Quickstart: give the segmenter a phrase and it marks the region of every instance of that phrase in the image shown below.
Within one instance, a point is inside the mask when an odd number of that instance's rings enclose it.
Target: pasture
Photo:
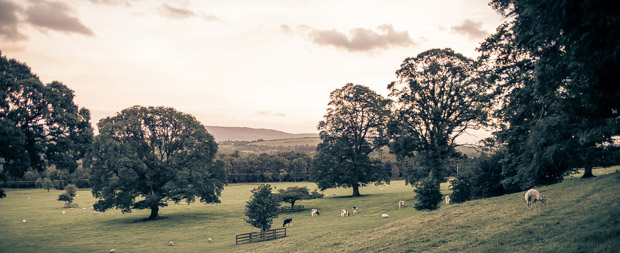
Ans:
[[[559,184],[538,188],[549,200],[547,207],[528,209],[523,198],[523,193],[519,193],[447,206],[442,202],[440,209],[430,212],[412,209],[413,189],[402,181],[394,181],[389,185],[372,185],[361,188],[362,197],[350,198],[351,189],[332,189],[325,191],[326,199],[306,200],[295,204],[305,206],[305,212],[281,213],[272,226],[281,228],[284,218],[293,218],[293,226],[287,230],[288,237],[272,241],[235,245],[235,235],[259,230],[244,222],[244,208],[253,188],[259,184],[230,184],[223,192],[221,204],[176,204],[160,209],[161,220],[153,221],[136,221],[149,216],[149,210],[138,210],[124,214],[117,210],[94,214],[91,208],[95,200],[88,190],[80,190],[74,202],[81,207],[67,210],[57,198],[61,191],[32,190],[7,190],[7,198],[0,200],[0,252],[106,252],[114,247],[119,252],[305,252],[328,251],[374,252],[378,251],[399,252],[406,251],[539,252],[615,252],[620,249],[620,171],[620,167],[594,170],[595,178],[585,180],[571,177]],[[279,189],[294,186],[307,186],[312,191],[315,187],[314,183],[271,183]],[[352,209],[352,205],[359,206],[359,213],[345,218],[340,217],[340,209]],[[318,208],[321,215],[313,218],[309,215],[312,208]],[[397,200],[406,200],[406,208],[398,210]],[[442,194],[449,194],[447,184],[442,184]],[[380,218],[381,213],[389,214],[390,218]],[[174,246],[168,246],[168,241],[174,241]],[[214,242],[208,243],[207,238],[212,238]]]

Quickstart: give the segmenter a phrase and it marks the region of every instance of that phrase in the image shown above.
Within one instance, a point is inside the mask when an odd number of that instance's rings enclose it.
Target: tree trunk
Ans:
[[[295,201],[292,201],[291,204],[291,210],[294,210],[294,207]]]
[[[353,187],[353,192],[352,197],[356,197],[361,196],[359,192],[359,186],[358,184],[354,184]]]
[[[582,178],[587,178],[594,177],[594,175],[592,173],[592,167],[591,165],[587,165],[586,167],[585,165],[584,172],[584,176],[583,174]]]
[[[150,220],[155,220],[159,218],[158,214],[159,206],[155,205],[157,206],[151,207],[151,213],[149,217],[147,218]]]

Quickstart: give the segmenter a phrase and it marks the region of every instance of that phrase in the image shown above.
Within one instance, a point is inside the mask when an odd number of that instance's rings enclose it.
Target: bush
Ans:
[[[456,203],[461,203],[470,200],[472,196],[471,192],[472,188],[470,184],[469,179],[465,177],[459,177],[450,181],[450,188],[452,191],[452,193],[450,197],[451,201],[455,202]]]
[[[255,227],[260,228],[262,232],[270,229],[274,218],[278,217],[278,207],[280,206],[279,199],[271,194],[272,189],[269,184],[263,184],[252,190],[252,195],[250,199],[246,205],[246,216],[248,217],[245,221]]]
[[[42,188],[46,189],[49,192],[52,187],[53,189],[54,185],[50,178],[49,177],[45,177],[47,178],[43,179],[42,184]]]
[[[415,198],[418,202],[414,205],[417,210],[433,210],[438,208],[438,206],[442,199],[442,195],[440,191],[440,182],[432,178],[432,174],[431,176],[425,178],[418,182],[415,190],[414,191],[416,194]]]

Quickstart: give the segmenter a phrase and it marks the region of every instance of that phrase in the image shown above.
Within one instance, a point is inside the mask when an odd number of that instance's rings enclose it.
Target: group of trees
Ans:
[[[489,4],[508,20],[480,45],[481,56],[474,61],[448,49],[434,49],[423,52],[413,58],[407,58],[396,72],[398,80],[388,85],[392,102],[391,111],[374,109],[382,98],[366,88],[348,84],[333,92],[325,120],[319,124],[322,142],[317,149],[316,170],[316,181],[322,189],[336,186],[353,187],[353,196],[358,196],[357,185],[384,181],[366,152],[357,152],[354,148],[358,143],[361,150],[368,151],[378,145],[389,145],[391,152],[401,160],[412,157],[413,161],[406,174],[407,183],[416,185],[417,208],[434,209],[441,200],[438,183],[444,182],[449,170],[446,161],[455,156],[455,139],[467,129],[491,126],[496,129],[494,137],[486,141],[493,152],[478,159],[478,163],[452,183],[454,200],[463,201],[473,198],[493,196],[527,189],[533,186],[558,182],[574,168],[585,168],[584,177],[591,177],[593,165],[606,165],[618,162],[618,146],[613,145],[612,137],[620,135],[620,34],[617,28],[620,24],[617,15],[620,10],[610,2],[601,1],[555,0],[494,0]],[[360,93],[365,93],[365,102],[354,99]],[[388,135],[378,130],[388,128]],[[390,122],[383,118],[390,113]]]
[[[306,181],[308,177],[309,168],[311,164],[312,157],[304,153],[286,152],[271,154],[261,153],[263,154],[256,154],[252,153],[246,154],[238,152],[230,154],[219,154],[217,160],[222,162],[227,173],[228,181],[232,183],[245,182],[273,182],[277,181],[281,182],[288,181]]]

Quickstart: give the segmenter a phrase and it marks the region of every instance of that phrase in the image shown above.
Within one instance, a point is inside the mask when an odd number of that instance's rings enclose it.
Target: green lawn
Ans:
[[[412,207],[413,194],[411,186],[405,186],[404,181],[395,181],[389,186],[368,186],[361,189],[362,197],[350,199],[351,189],[332,189],[325,191],[327,198],[298,202],[308,210],[295,213],[283,213],[274,221],[274,227],[281,227],[283,218],[293,217],[293,227],[288,229],[288,237],[272,241],[235,245],[235,234],[258,231],[244,221],[244,206],[256,184],[231,184],[223,191],[222,204],[173,204],[160,210],[161,219],[156,221],[135,222],[150,215],[148,209],[125,214],[115,210],[94,214],[91,208],[94,200],[88,190],[79,191],[75,201],[81,207],[72,210],[63,208],[63,203],[56,200],[61,191],[31,190],[8,190],[6,199],[0,200],[0,252],[106,252],[114,247],[119,252],[305,252],[330,251],[371,252],[383,251],[394,252],[410,251],[529,252],[617,252],[620,248],[620,171],[620,167],[594,170],[595,178],[583,180],[572,176],[559,184],[538,188],[549,200],[547,207],[528,209],[521,193],[451,205],[442,204],[439,210],[428,212],[415,211]],[[311,183],[273,183],[278,189],[306,185],[312,190],[317,186]],[[340,218],[340,209],[350,209],[354,205],[359,206],[360,214]],[[310,217],[310,208],[318,208],[322,214],[317,217]],[[397,200],[407,200],[407,208],[398,210]],[[447,185],[443,184],[442,193],[448,194]],[[380,218],[381,213],[389,214],[390,218]],[[170,240],[175,241],[175,246],[167,246]],[[213,243],[207,243],[207,238],[213,238]]]

